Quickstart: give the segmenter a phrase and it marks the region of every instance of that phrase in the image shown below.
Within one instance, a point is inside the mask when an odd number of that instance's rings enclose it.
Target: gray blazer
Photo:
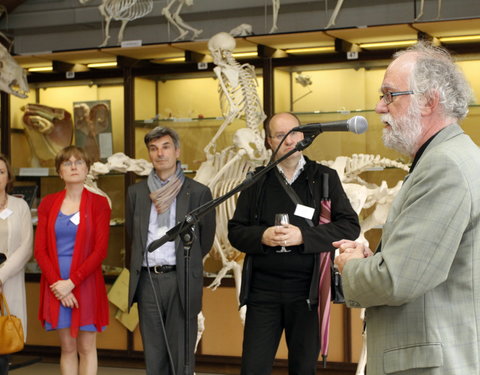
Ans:
[[[147,181],[145,180],[129,187],[128,191],[126,211],[126,227],[128,242],[131,250],[128,306],[131,307],[132,303],[136,301],[135,297],[142,264],[146,247],[151,203]],[[189,282],[190,286],[190,317],[194,317],[200,312],[203,286],[203,268],[202,259],[210,250],[212,246],[215,232],[215,210],[202,217],[195,229],[196,236],[191,249]],[[183,185],[176,198],[176,223],[181,222],[190,211],[213,199],[208,187],[186,177]],[[185,270],[184,265],[184,249],[181,241],[178,237],[175,241],[178,290],[183,307],[185,306],[184,281]]]
[[[384,374],[402,374],[455,375],[480,374],[480,152],[478,148],[459,126],[455,124],[444,128],[428,146],[394,201],[383,229],[381,252],[367,259],[355,259],[348,262],[343,271],[343,284],[346,301],[350,307],[366,307],[368,353],[367,366],[369,375]]]

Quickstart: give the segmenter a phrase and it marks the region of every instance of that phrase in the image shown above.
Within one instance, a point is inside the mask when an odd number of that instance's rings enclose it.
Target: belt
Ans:
[[[169,273],[167,272],[175,271],[176,269],[176,265],[155,265],[157,266],[147,267],[142,267],[142,269],[147,271],[150,270],[150,272],[154,272],[156,274]]]

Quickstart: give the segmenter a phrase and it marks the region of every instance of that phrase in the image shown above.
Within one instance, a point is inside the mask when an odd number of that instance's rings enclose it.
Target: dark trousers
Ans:
[[[9,362],[9,355],[0,355],[0,375],[6,375],[8,374]]]
[[[173,375],[171,368],[162,326],[165,327],[165,331],[175,369],[176,375],[183,375],[185,362],[184,349],[185,344],[184,335],[184,313],[179,296],[176,271],[163,274],[152,274],[153,282],[163,319],[161,320],[158,312],[152,287],[147,271],[142,270],[139,281],[137,293],[140,327],[144,351],[147,375]],[[197,316],[190,317],[190,329],[189,344],[190,361],[192,373],[194,368],[194,347],[197,334]]]
[[[312,375],[316,373],[316,364],[319,353],[318,319],[316,309],[309,310],[306,301],[306,297],[293,293],[288,293],[252,290],[248,300],[243,345],[242,364],[241,375],[267,375],[271,374],[273,362],[278,347],[282,332],[284,329],[288,351],[288,359],[289,375]]]

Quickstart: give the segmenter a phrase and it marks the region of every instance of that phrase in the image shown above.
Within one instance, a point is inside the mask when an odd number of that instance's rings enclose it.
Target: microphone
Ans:
[[[368,123],[366,119],[362,116],[355,116],[347,120],[335,121],[331,122],[319,123],[313,123],[300,126],[293,128],[292,131],[297,131],[305,133],[318,133],[334,131],[349,131],[357,134],[361,134],[365,132],[368,127]]]

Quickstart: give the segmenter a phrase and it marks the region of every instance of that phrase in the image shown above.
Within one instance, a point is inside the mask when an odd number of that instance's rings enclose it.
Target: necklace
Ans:
[[[1,211],[6,208],[8,200],[8,196],[9,195],[5,194],[5,197],[3,201],[0,205],[0,211]]]

